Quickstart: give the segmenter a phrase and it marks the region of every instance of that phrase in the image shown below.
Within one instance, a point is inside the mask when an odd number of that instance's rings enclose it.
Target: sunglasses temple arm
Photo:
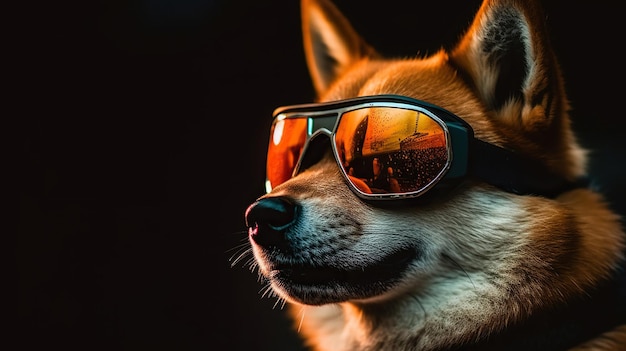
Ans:
[[[540,195],[552,198],[566,191],[576,188],[587,187],[589,182],[584,178],[571,181],[550,171],[546,166],[536,160],[525,157],[521,155],[478,139],[472,139],[469,157],[469,174],[501,189],[520,195]]]

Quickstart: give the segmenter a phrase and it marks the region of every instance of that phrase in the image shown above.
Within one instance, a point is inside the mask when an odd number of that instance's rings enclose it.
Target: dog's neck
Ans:
[[[609,280],[605,282],[587,295],[558,308],[547,310],[516,326],[511,327],[501,332],[493,334],[486,340],[478,343],[462,346],[463,351],[479,351],[501,350],[518,351],[534,350],[538,351],[561,350],[569,349],[612,329],[617,326],[626,322],[626,269],[621,269]]]
[[[555,308],[516,325],[503,325],[489,329],[485,328],[485,318],[490,312],[484,305],[476,306],[466,303],[462,297],[453,298],[446,302],[443,297],[398,299],[396,304],[360,304],[348,303],[315,307],[296,308],[302,324],[300,332],[306,337],[308,327],[316,330],[310,341],[320,346],[319,350],[370,350],[387,349],[404,350],[414,349],[417,344],[420,350],[445,351],[459,350],[470,351],[508,350],[514,351],[567,349],[592,338],[626,321],[626,271],[622,270],[616,273],[614,277],[586,296],[559,308]],[[441,304],[457,304],[456,308],[444,307],[438,309],[434,304],[438,299]],[[419,314],[407,315],[405,311],[416,311],[414,304],[419,305]],[[454,311],[453,317],[440,311]],[[391,319],[379,318],[390,315],[396,316]],[[398,337],[397,331],[402,331],[402,337]],[[379,309],[386,309],[385,313],[380,313]],[[487,334],[491,335],[486,339],[481,337]],[[399,309],[391,313],[389,309]],[[473,343],[480,337],[482,341]],[[474,310],[474,316],[468,313]],[[501,314],[506,312],[494,311]]]

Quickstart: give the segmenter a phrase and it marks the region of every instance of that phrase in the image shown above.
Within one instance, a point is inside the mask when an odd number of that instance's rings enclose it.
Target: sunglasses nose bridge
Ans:
[[[321,160],[330,147],[332,151],[332,132],[325,128],[320,128],[313,133],[307,142],[300,157],[300,159],[294,173],[296,175],[301,172],[312,166]]]

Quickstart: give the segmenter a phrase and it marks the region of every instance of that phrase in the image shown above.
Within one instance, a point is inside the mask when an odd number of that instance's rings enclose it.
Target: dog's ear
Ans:
[[[302,28],[306,60],[315,90],[319,96],[328,88],[330,84],[350,66],[361,58],[377,55],[373,49],[360,37],[349,22],[336,7],[329,0],[301,0]]]
[[[539,4],[535,1],[527,0],[484,0],[471,26],[458,45],[451,53],[450,58],[466,76],[488,108],[494,112],[497,118],[516,130],[526,132],[530,135],[549,137],[544,133],[552,129],[561,129],[556,122],[565,123],[568,106],[560,71],[550,46],[544,16]]]

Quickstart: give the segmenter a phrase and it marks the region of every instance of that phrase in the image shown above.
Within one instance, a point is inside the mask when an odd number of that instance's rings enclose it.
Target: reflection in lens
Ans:
[[[266,168],[267,178],[268,184],[266,186],[268,191],[291,178],[294,169],[297,163],[306,139],[307,118],[288,118],[286,119],[276,119],[272,125],[270,141],[268,149]]]
[[[352,181],[355,186],[365,193],[407,193],[425,189],[434,181],[438,179],[447,166],[449,156],[446,145],[445,131],[439,123],[427,115],[418,111],[388,107],[373,107],[353,111],[343,114],[336,132],[335,145],[344,170],[350,179],[358,179],[367,185],[367,189],[360,183]]]

